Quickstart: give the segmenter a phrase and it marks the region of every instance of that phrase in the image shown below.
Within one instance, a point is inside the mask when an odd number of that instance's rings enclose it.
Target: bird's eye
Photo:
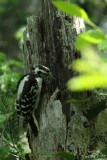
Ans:
[[[43,72],[40,71],[38,71],[38,75],[39,75]]]
[[[47,70],[47,74],[48,73],[51,71]]]

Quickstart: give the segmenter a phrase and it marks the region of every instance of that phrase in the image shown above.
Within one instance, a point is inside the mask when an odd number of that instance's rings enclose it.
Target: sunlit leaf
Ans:
[[[103,61],[102,60],[99,56],[94,50],[92,47],[88,47],[88,48],[83,49],[81,53],[81,59],[75,60],[72,64],[72,66],[73,70],[80,73],[79,75],[73,78],[68,81],[67,86],[69,90],[76,91],[89,90],[97,88],[107,87],[107,63]]]
[[[52,3],[60,10],[67,14],[72,15],[74,15],[82,18],[86,20],[88,19],[88,15],[87,14],[84,10],[84,9],[81,8],[75,4],[70,3],[61,1],[53,1]]]
[[[82,61],[83,60],[87,60],[88,62],[93,61],[97,61],[99,64],[101,61],[101,60],[95,49],[91,46],[87,47],[86,47],[81,50]]]
[[[81,75],[80,76],[70,79],[67,84],[68,89],[74,91],[89,90],[96,88],[105,87],[107,87],[107,75],[104,75],[103,73],[103,75],[99,73],[97,73],[93,74]]]
[[[19,28],[17,32],[15,33],[15,37],[18,41],[19,40],[20,43],[23,42],[23,33],[25,29],[25,26],[24,26],[20,28]]]
[[[84,19],[86,23],[92,27],[96,28],[97,26],[89,19],[87,14],[84,9],[79,7],[78,5],[71,3],[60,1],[52,1],[52,2],[55,6],[56,7],[63,12],[69,15],[71,15],[83,18]]]
[[[104,33],[104,32],[97,30],[90,30],[84,33],[81,33],[77,38],[76,44],[76,48],[77,50],[81,50],[81,49],[90,45],[91,44],[98,44],[107,39],[107,34]]]
[[[96,24],[93,23],[90,19],[86,19],[85,22],[89,25],[94,28],[97,28]]]
[[[72,67],[75,71],[85,73],[93,73],[97,72],[97,71],[99,68],[97,63],[95,62],[87,63],[87,61],[86,61],[77,60],[73,62]]]
[[[96,52],[94,51],[92,47],[88,47],[88,48],[83,49],[81,53],[82,58],[80,59],[75,60],[72,64],[72,66],[73,70],[74,70],[80,73],[87,73],[91,74],[98,73],[98,72],[105,73],[107,70],[107,63],[103,62]]]

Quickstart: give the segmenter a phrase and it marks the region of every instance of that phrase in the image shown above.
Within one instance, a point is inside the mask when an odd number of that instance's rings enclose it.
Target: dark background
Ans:
[[[32,15],[36,15],[37,6],[38,0],[0,0],[0,52],[4,52],[6,54],[7,58],[12,59],[22,60],[21,51],[22,33],[26,24],[26,18]],[[85,9],[85,10],[88,14],[91,20],[96,24],[104,29],[105,32],[107,32],[107,0],[69,0],[72,2],[77,4],[81,7]]]

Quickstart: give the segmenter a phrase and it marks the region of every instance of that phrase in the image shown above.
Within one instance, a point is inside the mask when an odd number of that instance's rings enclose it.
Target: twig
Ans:
[[[17,158],[21,158],[19,156],[9,153],[9,155],[11,155]]]
[[[13,139],[11,126],[10,119],[10,117],[7,119],[2,132],[1,135],[1,143],[4,136],[4,134],[6,127],[7,123],[9,123],[10,133],[11,140],[13,145],[12,147],[14,147],[14,148],[17,152],[20,156],[20,154],[19,151],[16,146]],[[0,96],[1,98],[2,103],[6,109],[7,111],[7,106],[4,102],[2,98],[2,96]],[[12,109],[12,107],[11,107],[9,113]]]
[[[49,102],[52,102],[58,97],[59,93],[60,90],[57,88],[59,87],[57,87],[50,98]]]

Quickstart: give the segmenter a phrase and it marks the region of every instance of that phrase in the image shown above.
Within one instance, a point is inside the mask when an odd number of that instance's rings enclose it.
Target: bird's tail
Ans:
[[[29,122],[31,128],[33,133],[34,133],[34,136],[37,136],[38,134],[38,130],[33,118],[34,117],[30,117]]]

